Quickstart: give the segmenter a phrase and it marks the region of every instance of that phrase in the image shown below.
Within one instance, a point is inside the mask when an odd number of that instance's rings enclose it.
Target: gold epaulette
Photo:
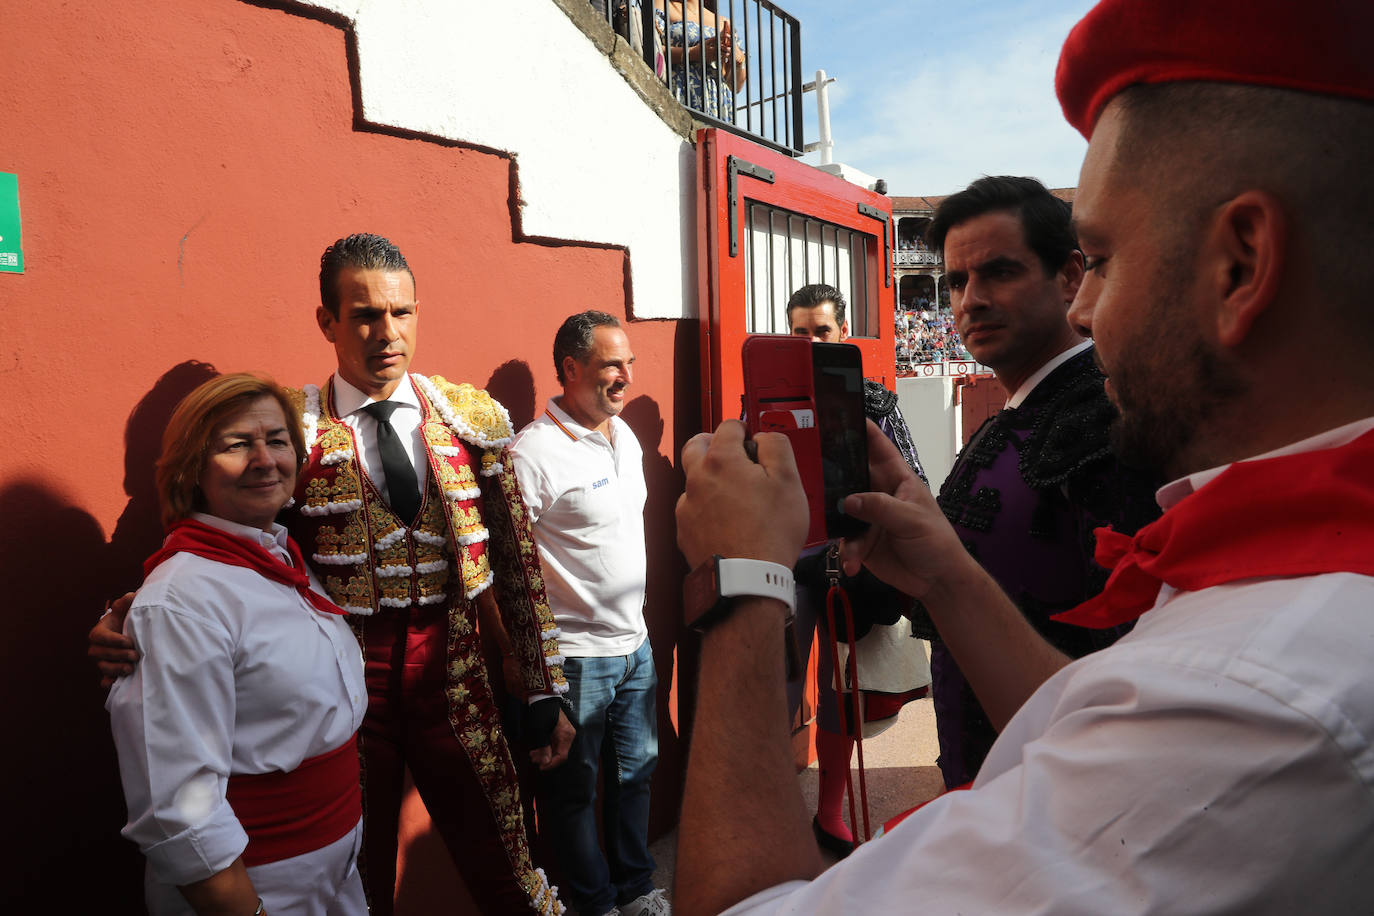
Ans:
[[[509,416],[504,407],[484,390],[467,383],[453,384],[437,374],[429,379],[444,397],[458,422],[457,427],[468,426],[483,445],[500,447],[508,442],[512,435],[512,430]]]

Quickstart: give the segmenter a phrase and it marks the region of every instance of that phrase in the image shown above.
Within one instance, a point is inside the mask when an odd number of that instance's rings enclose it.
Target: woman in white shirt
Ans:
[[[367,912],[355,861],[361,838],[361,809],[355,736],[367,705],[360,650],[339,609],[327,600],[275,516],[290,500],[304,453],[300,416],[283,391],[270,380],[240,373],[211,379],[181,401],[166,430],[156,475],[168,539],[144,567],[147,575],[124,625],[143,657],[134,674],[117,682],[107,700],[130,817],[122,834],[137,843],[147,859],[145,886],[149,911],[156,916],[182,914],[353,916]]]

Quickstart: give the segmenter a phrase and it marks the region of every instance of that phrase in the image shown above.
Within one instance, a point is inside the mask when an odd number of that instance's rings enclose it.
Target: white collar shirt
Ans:
[[[358,389],[336,372],[334,376],[334,409],[341,420],[352,429],[359,447],[359,457],[364,471],[390,505],[390,498],[383,469],[377,431],[379,422],[363,409],[377,400]],[[421,405],[410,378],[407,373],[387,400],[398,405],[389,420],[400,442],[416,471],[416,478],[421,487],[425,486],[428,473],[428,462],[423,442]]]
[[[579,424],[551,398],[544,414],[522,429],[511,444],[513,463],[538,546],[550,607],[560,628],[560,649],[570,657],[606,657],[632,654],[648,636],[643,614],[646,578],[646,557],[643,512],[647,496],[641,449],[630,427],[617,416],[610,420],[610,437]]]
[[[1093,342],[1089,340],[1083,340],[1060,353],[1048,361],[1027,379],[1008,399],[1006,403],[1007,407],[1015,408],[1020,407],[1038,385],[1055,369],[1075,356],[1093,346]]]
[[[1226,913],[1265,914],[1374,912],[1374,885],[1366,873],[1374,855],[1374,679],[1368,675],[1369,647],[1374,645],[1374,577],[1346,572],[1301,577],[1252,579],[1189,592],[1169,590],[1120,642],[1063,667],[1032,695],[999,736],[970,791],[945,794],[811,883],[794,882],[761,892],[728,913],[901,912],[914,905],[933,913]],[[1337,445],[1374,426],[1368,419],[1284,448],[1287,455]]]
[[[129,816],[123,835],[138,844],[158,881],[175,886],[201,880],[231,865],[246,846],[247,837],[225,798],[228,775],[294,770],[304,760],[340,746],[360,727],[367,705],[361,649],[343,617],[318,611],[292,586],[268,580],[258,572],[181,551],[159,564],[139,589],[124,628],[142,655],[134,674],[117,680],[107,700]],[[269,532],[198,513],[196,519],[284,556],[286,533],[278,524]]]

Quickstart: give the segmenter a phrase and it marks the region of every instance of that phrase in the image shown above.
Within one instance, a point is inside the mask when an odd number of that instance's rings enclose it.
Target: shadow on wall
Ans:
[[[5,518],[0,546],[5,565],[9,620],[5,634],[6,653],[0,685],[5,701],[9,753],[4,754],[3,784],[7,787],[6,832],[19,847],[7,854],[7,912],[75,912],[100,911],[118,915],[142,913],[142,860],[135,847],[118,836],[126,815],[113,746],[95,671],[85,656],[86,636],[107,596],[106,543],[97,520],[40,481],[17,480],[0,487],[0,518]],[[28,791],[31,786],[47,786],[52,794]]]
[[[137,588],[143,580],[142,562],[160,545],[163,535],[155,478],[155,466],[161,451],[163,435],[175,406],[191,391],[220,373],[211,364],[188,359],[164,373],[130,413],[125,432],[124,490],[129,499],[117,522],[109,544],[109,595],[114,596]]]
[[[517,432],[534,419],[536,413],[542,412],[542,405],[535,404],[535,382],[529,365],[521,360],[510,360],[497,367],[490,376],[485,386],[487,392],[508,410],[513,431]]]
[[[646,618],[660,687],[658,693],[658,730],[660,763],[655,773],[653,798],[675,798],[680,795],[685,749],[681,744],[676,704],[677,647],[682,635],[680,604],[681,584],[686,565],[676,547],[675,504],[684,486],[681,474],[661,451],[665,426],[658,403],[645,395],[630,400],[621,415],[635,434],[643,451],[644,473],[648,494],[645,512],[646,545],[648,561],[646,589]],[[670,829],[677,821],[677,811],[655,805],[651,811],[650,834],[652,838]]]
[[[209,364],[187,360],[165,373],[139,402],[126,424],[125,489],[130,499],[108,544],[96,519],[39,480],[15,480],[0,487],[0,517],[6,521],[0,536],[10,618],[0,690],[6,698],[11,753],[5,754],[3,784],[12,788],[6,811],[9,834],[22,842],[20,853],[6,856],[16,878],[6,881],[7,912],[101,912],[117,916],[141,914],[143,861],[135,846],[119,836],[126,814],[115,755],[95,669],[85,656],[86,635],[107,599],[135,587],[142,580],[141,561],[158,547],[162,534],[152,473],[170,411],[190,389],[217,373]],[[43,794],[23,791],[22,786],[65,786],[65,791]]]
[[[675,797],[680,798],[685,775],[695,701],[699,641],[682,626],[682,581],[688,573],[685,559],[677,548],[675,511],[676,501],[685,488],[685,478],[680,468],[681,450],[687,441],[703,430],[701,328],[696,320],[677,321],[674,331],[673,375],[674,381],[673,428],[670,449],[672,473],[671,486],[657,495],[662,504],[655,504],[656,516],[649,516],[646,526],[652,546],[657,535],[661,557],[671,558],[671,567],[661,571],[664,581],[655,593],[662,605],[653,611],[656,617],[672,627],[676,671],[670,699],[681,750],[676,760]]]

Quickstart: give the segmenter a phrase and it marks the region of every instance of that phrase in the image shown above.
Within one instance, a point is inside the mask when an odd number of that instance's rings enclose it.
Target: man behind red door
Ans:
[[[822,875],[790,764],[780,655],[786,601],[736,589],[730,612],[703,636],[698,702],[679,838],[676,898],[678,913],[982,912],[987,913],[1374,913],[1374,679],[1368,672],[1374,633],[1374,264],[1374,170],[1374,72],[1368,52],[1374,9],[1366,0],[1315,0],[1300,11],[1280,0],[1103,0],[1067,38],[1057,82],[1067,118],[1090,139],[1074,207],[1087,272],[1068,319],[1094,341],[1120,416],[1113,433],[1118,448],[1174,478],[1158,492],[1165,514],[1134,537],[1099,533],[1099,561],[1114,568],[1104,592],[1064,616],[1089,627],[1139,622],[1116,644],[1072,663],[1043,640],[965,550],[923,487],[882,437],[869,429],[875,492],[848,498],[845,509],[874,526],[845,556],[923,600],[993,721],[1006,722],[971,790],[942,796]],[[805,507],[786,440],[761,434],[754,464],[733,420],[685,447],[686,492],[678,507],[679,542],[694,567],[714,555],[771,562],[784,572],[805,534]]]

